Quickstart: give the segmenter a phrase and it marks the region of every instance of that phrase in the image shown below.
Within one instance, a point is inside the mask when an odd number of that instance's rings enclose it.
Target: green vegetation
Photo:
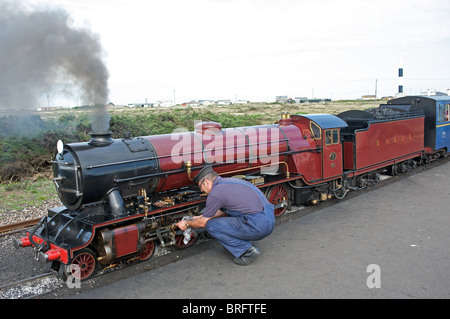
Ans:
[[[49,179],[40,178],[34,181],[28,180],[6,184],[0,184],[0,192],[2,200],[0,206],[2,212],[15,211],[21,210],[25,207],[33,207],[38,206],[43,202],[56,198],[57,198],[54,183]]]
[[[195,110],[191,108],[180,109],[179,107],[166,112],[152,112],[145,109],[132,112],[113,113],[111,119],[110,128],[116,138],[122,137],[124,132],[130,132],[132,136],[145,136],[171,133],[176,129],[182,128],[190,131],[194,130],[195,121],[215,121],[221,123],[224,128],[263,124],[263,115],[234,115],[226,113],[214,113],[209,110]]]

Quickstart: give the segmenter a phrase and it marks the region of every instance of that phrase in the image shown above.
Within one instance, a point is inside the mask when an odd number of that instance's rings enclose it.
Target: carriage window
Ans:
[[[337,144],[339,143],[339,133],[338,129],[331,129],[333,130],[329,130],[325,131],[325,143],[326,145]]]
[[[313,134],[315,139],[321,139],[321,130],[319,126],[312,122],[310,124],[311,130]]]
[[[439,111],[438,122],[440,123],[444,122],[448,122],[449,120],[449,106],[450,104],[439,104]]]

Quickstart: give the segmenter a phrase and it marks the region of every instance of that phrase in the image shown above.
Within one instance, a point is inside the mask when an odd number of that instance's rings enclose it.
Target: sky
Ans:
[[[88,28],[99,37],[104,50],[104,60],[109,72],[109,100],[116,104],[140,103],[175,99],[176,103],[202,99],[221,99],[274,102],[276,96],[342,99],[356,99],[364,95],[377,93],[378,98],[397,93],[399,55],[404,59],[404,92],[408,95],[415,95],[427,89],[445,91],[450,88],[450,1],[444,0],[188,0],[26,0],[31,4],[62,7],[70,13],[68,24],[76,28]],[[78,104],[81,99],[74,94],[54,91],[50,95],[50,104],[61,104],[67,106]],[[47,105],[47,93],[40,103]]]

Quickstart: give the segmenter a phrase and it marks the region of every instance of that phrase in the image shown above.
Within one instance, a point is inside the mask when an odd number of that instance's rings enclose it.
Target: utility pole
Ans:
[[[377,83],[378,79],[376,79],[375,84],[375,100],[377,100]]]

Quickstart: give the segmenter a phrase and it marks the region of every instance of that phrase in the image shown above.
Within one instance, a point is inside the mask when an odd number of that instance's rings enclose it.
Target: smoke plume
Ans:
[[[100,120],[92,122],[92,130],[97,131],[107,131],[109,127],[109,115],[105,108],[109,95],[108,83],[109,73],[102,59],[104,54],[99,38],[89,30],[70,26],[70,16],[66,11],[60,8],[36,7],[27,6],[17,0],[1,0],[0,5],[0,109],[11,108],[29,109],[37,106],[40,97],[61,88],[61,83],[70,84],[81,90],[83,102],[88,105],[95,105],[94,117]]]

